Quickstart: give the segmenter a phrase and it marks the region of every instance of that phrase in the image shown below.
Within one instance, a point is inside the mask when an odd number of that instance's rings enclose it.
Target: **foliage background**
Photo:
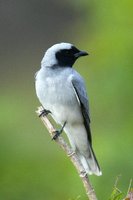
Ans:
[[[132,12],[133,0],[127,0],[108,1],[88,0],[75,0],[71,1],[67,0],[38,0],[22,0],[0,0],[0,25],[1,29],[0,38],[0,68],[1,72],[0,85],[1,89],[0,110],[0,199],[9,200],[41,200],[45,199],[49,200],[64,199],[68,200],[76,199],[79,195],[81,199],[86,199],[83,186],[75,170],[68,159],[56,144],[52,142],[47,132],[35,114],[36,107],[40,105],[36,97],[34,89],[34,74],[39,69],[41,60],[46,49],[53,44],[59,42],[64,41],[71,42],[81,49],[86,50],[90,52],[90,56],[80,60],[75,64],[76,69],[84,76],[90,100],[93,140],[94,148],[101,166],[103,173],[102,177],[91,176],[91,180],[99,198],[104,200],[108,199],[117,175],[122,175],[119,187],[126,192],[130,178],[133,178],[133,159],[132,152],[133,136],[132,132],[133,128],[133,114],[132,109],[133,103],[132,84],[133,58],[132,54],[133,38],[133,16]]]

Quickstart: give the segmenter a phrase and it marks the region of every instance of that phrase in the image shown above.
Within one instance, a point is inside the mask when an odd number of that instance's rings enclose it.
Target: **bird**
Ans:
[[[62,126],[61,130],[56,133],[53,139],[56,139],[60,133],[64,130],[67,136],[71,146],[73,150],[77,155],[84,168],[86,173],[90,175],[94,174],[98,176],[102,175],[102,173],[93,149],[92,144],[92,139],[90,125],[90,118],[88,97],[87,95],[85,83],[83,77],[72,67],[77,59],[83,56],[87,56],[89,54],[85,51],[81,51],[71,43],[61,42],[54,45],[47,49],[41,62],[41,66],[40,71],[36,72],[35,79],[35,86],[36,94],[40,102],[44,108],[43,114],[50,114],[56,122],[58,124]]]

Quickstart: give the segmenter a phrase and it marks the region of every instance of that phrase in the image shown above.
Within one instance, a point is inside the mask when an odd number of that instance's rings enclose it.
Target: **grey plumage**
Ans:
[[[35,88],[36,86],[36,92],[39,99],[44,108],[51,111],[52,116],[58,124],[63,125],[65,121],[66,123],[64,130],[66,133],[73,149],[79,157],[87,173],[92,174],[101,175],[100,167],[99,166],[96,157],[92,148],[92,141],[90,127],[90,121],[88,100],[85,87],[84,81],[82,77],[72,68],[72,66],[78,57],[88,54],[80,51],[71,44],[67,43],[61,43],[53,46],[47,50],[41,63],[41,69],[37,72],[36,77]]]

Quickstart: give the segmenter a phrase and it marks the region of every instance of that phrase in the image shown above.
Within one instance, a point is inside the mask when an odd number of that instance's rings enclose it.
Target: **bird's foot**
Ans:
[[[62,133],[64,128],[66,124],[66,122],[64,122],[64,123],[60,130],[57,130],[54,132],[55,134],[52,139],[52,140],[56,140],[61,133]]]
[[[43,116],[47,116],[50,112],[51,114],[51,111],[44,109],[43,109],[39,116],[39,117]]]

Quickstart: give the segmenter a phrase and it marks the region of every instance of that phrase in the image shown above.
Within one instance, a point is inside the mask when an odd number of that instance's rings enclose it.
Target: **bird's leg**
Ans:
[[[56,140],[61,133],[62,133],[65,126],[67,122],[65,121],[63,125],[60,130],[56,130],[55,133],[55,134],[52,139],[52,140]]]
[[[47,116],[50,112],[51,114],[51,111],[44,109],[43,109],[39,116],[39,117],[43,116]]]

